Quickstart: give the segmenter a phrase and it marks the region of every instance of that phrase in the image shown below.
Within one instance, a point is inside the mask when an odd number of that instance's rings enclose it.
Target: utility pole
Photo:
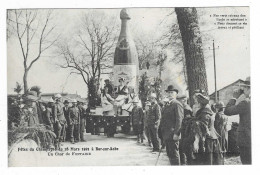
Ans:
[[[213,41],[213,50],[212,48],[213,52],[214,68],[214,74],[215,88],[215,102],[219,101],[218,100],[217,89],[217,82],[216,69],[216,65],[215,52],[215,48],[214,39]],[[216,49],[219,49],[219,45],[218,48]],[[210,47],[209,49],[211,50]]]

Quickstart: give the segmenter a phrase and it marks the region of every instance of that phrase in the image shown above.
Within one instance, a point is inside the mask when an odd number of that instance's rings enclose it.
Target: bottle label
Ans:
[[[136,82],[137,73],[136,70],[136,65],[114,65],[113,73],[114,85],[117,86],[119,85],[119,79],[122,78],[125,80],[125,85],[127,85],[129,87],[133,87],[133,88],[137,87]]]
[[[128,50],[129,48],[129,43],[127,38],[124,37],[120,39],[117,44],[117,48],[119,48],[121,50]]]

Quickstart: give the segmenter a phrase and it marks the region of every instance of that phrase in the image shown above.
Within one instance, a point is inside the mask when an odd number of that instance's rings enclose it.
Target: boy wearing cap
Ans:
[[[177,88],[176,90],[172,85],[169,85],[165,92],[167,92],[169,101],[167,105],[166,104],[162,111],[161,128],[162,136],[166,146],[167,155],[168,155],[171,165],[180,165],[179,145],[180,133],[181,126],[184,115],[183,108],[182,104],[178,101],[176,99],[178,92]]]
[[[140,139],[141,139],[141,143],[143,143],[143,136],[142,136],[144,124],[143,126],[143,114],[144,116],[142,108],[139,105],[138,107],[139,100],[137,99],[136,98],[133,102],[133,106],[134,106],[132,110],[131,116],[132,120],[133,132],[134,130],[135,135],[137,135],[137,142],[140,143]]]

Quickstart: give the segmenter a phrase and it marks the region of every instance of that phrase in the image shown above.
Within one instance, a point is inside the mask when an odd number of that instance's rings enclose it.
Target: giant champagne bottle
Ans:
[[[117,81],[121,78],[125,78],[125,83],[129,88],[133,88],[137,94],[138,92],[138,78],[139,68],[138,57],[135,44],[131,36],[129,29],[129,22],[131,18],[130,17],[126,9],[122,9],[120,13],[121,25],[121,29],[117,45],[115,50],[114,59],[113,75],[114,81],[114,85],[117,86],[119,85],[119,81]]]

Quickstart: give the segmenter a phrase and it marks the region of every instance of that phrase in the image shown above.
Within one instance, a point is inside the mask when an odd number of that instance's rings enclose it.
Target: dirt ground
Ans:
[[[9,160],[9,166],[76,166],[156,166],[165,166],[170,165],[167,155],[164,149],[158,157],[159,153],[152,153],[152,148],[147,145],[136,142],[136,137],[122,134],[116,134],[114,138],[108,138],[102,134],[100,136],[87,134],[85,136],[87,142],[80,142],[73,144],[69,142],[65,142],[61,144],[62,151],[54,151],[50,152],[42,151],[33,151],[35,152],[28,151],[24,151],[14,152],[13,158]],[[239,157],[228,157],[224,160],[226,165],[232,165],[241,164]],[[26,157],[31,161],[24,161]],[[27,142],[21,146],[26,147]],[[37,146],[34,145],[35,150]],[[20,146],[17,146],[17,150]]]

